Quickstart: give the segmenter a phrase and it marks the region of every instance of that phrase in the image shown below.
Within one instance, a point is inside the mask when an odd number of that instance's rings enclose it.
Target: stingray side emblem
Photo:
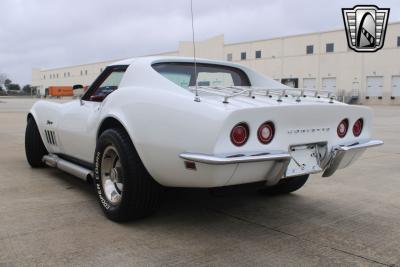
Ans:
[[[351,49],[357,52],[375,52],[383,47],[386,31],[390,8],[379,8],[374,5],[357,5],[352,8],[342,8],[342,13],[345,26],[348,45]]]

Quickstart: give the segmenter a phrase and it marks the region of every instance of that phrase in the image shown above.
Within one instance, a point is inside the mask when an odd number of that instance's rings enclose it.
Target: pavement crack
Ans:
[[[307,242],[315,244],[319,246],[323,247],[342,253],[355,257],[363,259],[379,265],[391,267],[396,266],[395,264],[390,264],[386,263],[357,254],[353,253],[349,251],[330,246],[325,245],[308,239],[302,238],[296,235],[280,230],[276,228],[267,226],[263,224],[252,221],[242,217],[224,212],[220,210],[215,209],[208,207],[204,207],[207,209],[215,213],[224,215],[237,220],[266,229],[272,231],[288,236],[298,239],[298,240]]]
[[[389,264],[385,263],[369,258],[366,257],[361,255],[350,252],[345,250],[339,249],[334,247],[326,246],[327,247],[333,250],[347,254],[353,256],[364,259],[371,262],[385,266],[393,267],[396,265],[394,264]],[[304,240],[306,240],[305,238]]]

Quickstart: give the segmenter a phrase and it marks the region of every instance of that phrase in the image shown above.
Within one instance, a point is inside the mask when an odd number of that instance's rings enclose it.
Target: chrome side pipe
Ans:
[[[94,176],[92,171],[81,166],[65,160],[53,154],[48,154],[50,155],[45,155],[42,159],[43,162],[48,166],[56,168],[86,181],[90,178]]]

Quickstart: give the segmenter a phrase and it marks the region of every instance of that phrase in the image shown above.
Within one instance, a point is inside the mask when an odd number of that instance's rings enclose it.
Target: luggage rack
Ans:
[[[330,99],[329,103],[334,103],[336,96],[332,92],[324,90],[319,90],[303,88],[264,88],[260,87],[238,86],[223,87],[213,86],[197,86],[197,89],[195,86],[191,86],[187,88],[194,93],[196,90],[199,92],[204,92],[216,95],[223,97],[223,103],[225,104],[229,103],[229,99],[238,96],[247,96],[253,98],[257,95],[258,96],[263,96],[271,98],[275,96],[277,97],[277,102],[283,102],[282,98],[290,96],[296,97],[296,102],[301,102],[301,98],[310,97]]]

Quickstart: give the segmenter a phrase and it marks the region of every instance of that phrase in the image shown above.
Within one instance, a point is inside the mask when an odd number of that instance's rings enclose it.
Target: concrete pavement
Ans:
[[[374,106],[375,118],[375,136],[384,140],[386,145],[367,151],[361,160],[349,168],[338,172],[331,178],[322,178],[315,174],[301,190],[286,196],[266,197],[252,190],[243,190],[219,196],[209,194],[207,190],[172,190],[167,193],[165,201],[159,212],[150,218],[126,224],[115,224],[103,216],[90,186],[73,177],[53,169],[31,169],[26,161],[24,151],[24,133],[26,112],[35,100],[25,99],[21,100],[2,98],[0,102],[0,230],[0,266],[63,265],[82,265],[153,266],[166,265],[189,266],[221,265],[230,266],[295,266],[302,265],[323,266],[338,265],[383,266],[400,265],[400,107]]]

